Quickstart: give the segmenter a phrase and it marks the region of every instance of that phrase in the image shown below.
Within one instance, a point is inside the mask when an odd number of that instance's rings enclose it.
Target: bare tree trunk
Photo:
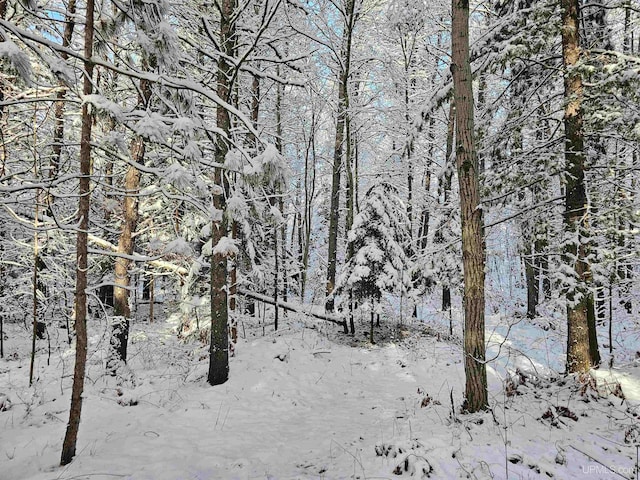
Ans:
[[[37,297],[39,279],[38,278],[39,271],[38,232],[38,193],[36,193],[35,206],[34,235],[34,261],[32,281],[33,304],[32,313],[32,341],[30,361],[29,382],[29,386],[31,386],[33,381],[34,365],[35,359],[36,341],[38,329],[38,295]]]
[[[548,233],[546,225],[543,231],[539,233],[534,245],[536,257],[535,266],[536,264],[536,281],[539,286],[541,285],[541,296],[543,300],[550,298],[551,292],[551,283],[549,273],[549,261],[547,249],[548,245],[547,241]]]
[[[140,172],[134,165],[129,165],[125,177],[124,187],[125,191],[125,197],[123,201],[123,220],[118,243],[118,253],[123,254],[123,257],[116,257],[114,269],[114,322],[112,326],[111,347],[111,355],[107,367],[109,373],[115,375],[119,363],[127,361],[127,350],[131,312],[129,301],[130,277],[129,269],[132,262],[127,256],[133,255],[135,241],[134,236],[138,219],[138,194],[140,182]],[[138,135],[132,142],[130,149],[132,158],[137,163],[144,163],[145,141]]]
[[[294,278],[297,285],[300,289],[302,259],[303,255],[303,230],[301,196],[301,182],[299,178],[296,184],[295,211],[293,226],[291,236],[291,251],[295,253],[295,257],[296,261]]]
[[[464,409],[471,413],[486,409],[488,405],[487,379],[486,375],[484,318],[485,312],[484,276],[485,250],[482,234],[482,211],[480,207],[479,184],[479,166],[474,140],[474,122],[472,81],[469,52],[469,0],[452,0],[452,68],[456,116],[456,160],[459,184],[462,228],[462,247],[464,274],[464,309],[465,313],[464,344],[465,373],[466,379]]]
[[[609,361],[609,369],[613,366],[614,362],[613,347],[613,290],[612,281],[609,284],[609,311],[608,334],[609,352],[610,356]]]
[[[444,208],[443,216],[447,217],[451,214],[450,201],[452,176],[450,172],[449,165],[453,151],[454,136],[455,128],[455,103],[453,99],[450,103],[447,131],[445,157],[445,172],[440,184],[442,190],[441,194]],[[442,288],[442,312],[448,312],[450,324],[449,326],[450,334],[453,334],[453,329],[451,311],[451,300],[450,279],[447,277]],[[445,241],[443,239],[445,224],[445,220],[443,220],[436,234],[435,242],[441,244]]]
[[[279,321],[279,309],[278,305],[279,293],[279,278],[280,262],[278,240],[278,230],[277,226],[274,226],[273,238],[275,266],[274,267],[274,288],[273,292],[274,306],[274,330],[278,331]]]
[[[286,239],[287,221],[285,217],[285,220],[276,231],[276,236],[280,233],[281,253],[280,265],[282,269],[282,297],[286,303],[288,299],[288,286],[286,257],[287,259]],[[282,108],[282,104],[283,88],[281,83],[277,84],[276,101],[276,147],[279,153],[283,154]],[[279,196],[278,203],[278,207],[281,215],[284,217],[284,203],[281,190],[276,192]],[[280,76],[280,67],[278,64],[277,71],[278,76]],[[286,315],[286,310],[282,312]]]
[[[125,196],[123,202],[123,220],[119,237],[117,253],[123,254],[121,257],[116,257],[114,269],[114,322],[112,326],[111,347],[110,357],[107,363],[107,371],[114,376],[121,361],[126,363],[131,311],[129,302],[131,281],[129,269],[132,263],[129,257],[133,254],[135,247],[135,235],[138,219],[138,198],[141,174],[135,165],[144,163],[146,145],[143,137],[136,135],[130,146],[130,152],[132,163],[128,166],[124,182]],[[150,83],[145,80],[140,80],[138,107],[145,110],[149,105],[152,93]],[[148,289],[149,281],[144,280],[144,290]],[[143,67],[148,68],[147,60],[143,60]],[[150,299],[150,294],[145,297]]]
[[[254,74],[252,82],[252,98],[251,117],[253,126],[256,131],[258,127],[259,114],[260,102],[260,78]],[[258,139],[254,137],[253,140],[253,148],[257,150],[257,145]]]
[[[535,318],[537,314],[537,308],[539,296],[539,291],[538,276],[536,275],[535,260],[532,241],[528,238],[524,238],[525,246],[522,256],[525,268],[525,272],[527,295],[527,317],[531,319]],[[525,237],[529,237],[528,233]]]
[[[286,245],[287,225],[286,216],[279,230],[281,239],[281,246],[282,244],[281,252],[282,284],[282,296],[284,301],[288,302],[288,292],[289,288],[288,281],[288,275],[289,267],[287,264],[287,258],[288,258]],[[279,202],[279,208],[284,218],[284,201],[281,195],[280,197]],[[283,312],[286,317],[286,311],[283,311]]]
[[[154,315],[155,293],[155,277],[152,275],[150,279],[150,300],[149,306],[150,304],[149,311],[149,323],[153,323],[154,319]]]
[[[566,367],[568,373],[587,372],[591,366],[588,311],[589,307],[589,295],[587,283],[591,277],[590,267],[587,261],[587,247],[584,241],[588,227],[588,203],[584,178],[584,167],[585,159],[584,150],[582,100],[583,90],[581,74],[574,68],[580,58],[579,35],[579,0],[561,0],[562,20],[562,38],[563,60],[566,69],[564,83],[566,104],[564,115],[565,137],[566,186],[565,211],[565,227],[568,235],[573,239],[566,248],[565,260],[576,273],[577,286],[567,289],[567,316],[568,330]]]
[[[278,305],[280,276],[281,259],[279,251],[279,236],[280,230],[278,224],[275,222],[273,233],[274,257],[274,292],[273,296],[274,300],[274,330],[278,331],[279,323],[279,312],[280,310]],[[281,100],[280,93],[280,87],[278,85],[276,95],[276,137],[275,141],[278,152],[282,153],[281,132],[280,104]],[[274,188],[273,195],[270,199],[271,206],[280,205],[280,213],[282,213],[282,207],[278,200],[278,193],[277,188]],[[282,246],[283,250],[285,246],[284,241]]]
[[[32,292],[33,296],[32,313],[32,340],[30,361],[29,384],[31,387],[33,381],[36,350],[36,339],[44,339],[46,331],[46,323],[39,318],[39,306],[38,291],[46,296],[46,289],[43,283],[41,282],[40,271],[44,269],[45,265],[40,252],[38,228],[39,230],[39,216],[41,191],[37,188],[35,196],[34,229],[34,261],[32,277]],[[37,174],[36,167],[34,163],[34,174]]]
[[[76,244],[76,258],[77,262],[76,277],[75,310],[76,351],[70,412],[61,454],[61,465],[68,465],[76,454],[76,444],[81,414],[87,351],[87,333],[86,326],[87,304],[88,238],[90,203],[91,143],[92,118],[88,104],[84,103],[82,107],[82,120],[80,150],[80,177],[79,181],[78,228]],[[94,24],[94,0],[86,0],[86,17],[84,43],[84,69],[83,94],[87,96],[92,94],[93,66],[91,59],[93,52]]]
[[[335,286],[337,263],[337,249],[340,197],[340,189],[342,166],[342,155],[345,132],[348,103],[348,85],[350,74],[350,68],[352,37],[355,20],[355,0],[346,0],[345,7],[345,18],[346,22],[343,33],[343,42],[341,54],[342,67],[339,75],[338,98],[338,106],[336,130],[334,145],[334,153],[332,175],[328,251],[328,259],[326,295],[331,295]],[[325,307],[328,312],[333,312],[334,306],[334,298],[328,298],[326,302]]]
[[[227,381],[229,373],[228,313],[227,294],[227,258],[219,252],[211,255],[211,327],[210,360],[208,376],[208,382],[212,385],[218,385]],[[218,105],[216,110],[217,122],[217,127],[222,130],[227,138],[220,135],[216,144],[215,159],[218,165],[215,169],[215,176],[214,180],[217,188],[213,195],[213,207],[219,217],[212,220],[212,247],[213,249],[227,232],[227,224],[224,213],[226,206],[224,173],[222,168],[228,151],[228,140],[231,134],[231,125],[229,113],[224,107]],[[226,58],[232,58],[235,52],[236,25],[233,16],[237,6],[236,0],[223,0],[219,3],[220,15],[220,48],[224,54],[218,59],[217,93],[219,97],[229,103],[233,86],[230,83],[233,67]]]
[[[587,299],[587,320],[589,336],[589,354],[591,365],[594,367],[598,367],[601,362],[601,357],[599,351],[597,340],[596,319],[594,304],[594,297],[593,292],[589,292]]]
[[[354,177],[353,164],[353,156],[354,152],[352,143],[351,114],[349,110],[350,102],[348,89],[345,95],[345,108],[347,111],[345,117],[345,130],[346,150],[345,155],[346,159],[347,195],[346,202],[347,206],[345,232],[347,243],[347,255],[346,262],[354,256],[354,247],[352,243],[348,242],[348,233],[353,226],[355,205],[355,185],[358,180]],[[349,330],[345,319],[344,330],[344,334],[348,333],[355,334],[354,310],[354,304],[352,291],[350,289],[348,302],[349,316]]]
[[[334,289],[335,285],[337,254],[338,227],[339,219],[340,191],[342,164],[342,151],[344,136],[345,115],[343,111],[344,109],[344,87],[343,82],[340,82],[339,89],[339,99],[338,103],[339,107],[334,146],[334,153],[332,173],[332,180],[329,219],[328,260],[327,274],[326,295],[331,295]],[[331,297],[327,299],[325,307],[328,312],[333,312],[334,308],[334,301]]]
[[[630,26],[631,26],[631,10],[632,4],[631,0],[626,0],[624,5],[625,11],[624,25],[623,48],[623,53],[633,53],[632,49],[633,49],[632,41],[633,39]]]
[[[409,228],[410,236],[413,242],[414,237],[413,218],[413,180],[414,176],[413,153],[414,148],[412,139],[410,133],[411,123],[409,109],[409,88],[408,83],[409,65],[405,63],[405,75],[407,80],[405,84],[404,98],[405,106],[405,122],[407,130],[406,134],[404,152],[407,164],[407,187],[408,191],[407,200],[407,215],[409,223]],[[432,131],[430,127],[430,135]]]
[[[233,258],[229,276],[229,307],[231,318],[230,324],[231,330],[231,341],[233,345],[231,350],[233,355],[237,341],[237,319],[236,315],[237,299],[237,291],[238,287],[237,282],[237,274],[238,258]],[[237,239],[239,234],[237,222],[234,220],[232,223],[232,238]]]
[[[431,117],[429,125],[429,136],[430,144],[428,150],[427,162],[424,179],[425,200],[421,214],[421,220],[418,235],[418,247],[422,252],[427,247],[429,231],[430,213],[428,201],[430,196],[431,180],[431,166],[433,161],[435,137],[434,133],[435,119]],[[451,125],[451,129],[453,129],[453,125]],[[447,162],[448,158],[444,160]]]
[[[345,154],[346,164],[346,176],[347,180],[346,199],[346,214],[345,237],[346,237],[353,224],[354,219],[355,201],[355,181],[353,169],[353,154],[351,138],[351,118],[348,112],[345,118],[345,134],[346,150]],[[349,246],[346,260],[348,261],[354,254],[352,246]],[[348,92],[345,96],[345,108],[349,108]]]
[[[372,303],[372,309],[370,315],[370,343],[373,344],[374,342],[374,321],[375,315],[373,305]]]
[[[301,296],[302,303],[304,303],[306,289],[307,275],[309,260],[309,253],[311,241],[311,235],[313,216],[313,200],[315,195],[316,163],[315,137],[316,133],[316,118],[315,111],[312,108],[311,129],[305,155],[304,188],[304,213],[303,222],[304,236],[302,256]],[[311,178],[309,178],[309,172],[311,169]],[[312,164],[310,169],[310,159]]]

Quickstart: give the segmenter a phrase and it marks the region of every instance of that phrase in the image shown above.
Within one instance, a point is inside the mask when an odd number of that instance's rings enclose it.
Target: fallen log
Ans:
[[[314,311],[314,306],[298,304],[277,300],[278,307],[294,312],[299,313],[343,326],[346,324],[346,319],[333,315],[318,311]],[[239,288],[237,291],[238,294],[255,300],[264,302],[274,306],[276,303],[272,297],[265,295],[256,293],[245,289]],[[319,310],[322,307],[318,307]]]

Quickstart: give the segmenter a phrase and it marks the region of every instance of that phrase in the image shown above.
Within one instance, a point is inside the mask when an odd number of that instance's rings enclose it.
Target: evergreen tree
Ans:
[[[348,294],[349,298],[357,301],[361,307],[369,310],[371,315],[371,339],[373,343],[373,322],[374,314],[381,301],[382,295],[386,293],[394,295],[411,293],[412,285],[411,277],[412,267],[410,256],[407,252],[411,245],[410,224],[404,205],[396,188],[388,183],[382,182],[371,187],[361,202],[360,212],[355,216],[352,228],[348,234],[349,247],[353,249],[354,254],[344,266],[336,284],[336,295]]]

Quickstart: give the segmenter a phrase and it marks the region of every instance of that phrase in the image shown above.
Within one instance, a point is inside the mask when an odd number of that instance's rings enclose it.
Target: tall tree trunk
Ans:
[[[405,84],[404,100],[405,104],[405,121],[406,127],[404,153],[406,159],[407,169],[407,187],[408,191],[407,200],[407,215],[409,223],[409,228],[410,236],[413,242],[414,237],[413,220],[413,180],[414,176],[413,153],[414,147],[409,128],[411,128],[410,114],[408,77],[409,73],[409,65],[405,65],[405,74],[407,78]],[[430,133],[433,131],[430,127]],[[430,145],[434,145],[432,141]]]
[[[469,412],[475,412],[488,408],[488,397],[485,358],[485,327],[484,323],[485,307],[484,278],[485,248],[482,236],[482,211],[480,207],[479,184],[479,167],[474,138],[474,119],[472,81],[469,52],[469,0],[452,0],[452,67],[456,116],[456,162],[459,182],[462,234],[462,246],[464,277],[464,307],[465,315],[464,338],[464,354],[466,382],[464,408]]]
[[[281,225],[279,230],[281,239],[282,250],[281,255],[282,281],[282,297],[284,302],[288,302],[288,293],[289,289],[288,280],[288,275],[289,267],[287,264],[287,250],[286,246],[287,224],[286,216],[284,216],[284,212],[285,210],[283,197],[280,195],[279,202],[279,208],[282,215],[283,213],[284,220]],[[283,313],[286,317],[286,310],[283,310]]]
[[[87,102],[82,105],[82,121],[80,147],[80,168],[78,214],[78,228],[76,244],[76,265],[75,320],[76,344],[76,350],[72,394],[69,417],[61,454],[61,465],[68,465],[76,454],[76,444],[81,414],[87,351],[87,333],[86,326],[87,304],[88,238],[90,203],[91,144],[92,117]],[[93,82],[93,70],[94,66],[91,60],[93,53],[94,25],[94,0],[86,0],[86,16],[84,42],[84,71],[83,92],[85,96],[91,95]]]
[[[342,65],[339,76],[338,95],[338,105],[332,174],[328,247],[328,261],[326,291],[327,299],[325,307],[328,312],[334,312],[334,300],[330,296],[334,291],[337,266],[337,249],[339,218],[341,173],[342,169],[343,145],[345,138],[345,132],[348,103],[348,85],[350,74],[350,68],[352,37],[355,19],[355,0],[346,0],[345,7],[345,23],[343,33],[343,43],[341,53],[341,61]]]
[[[218,385],[227,381],[229,373],[228,314],[227,293],[227,258],[219,252],[211,255],[210,269],[211,281],[211,326],[210,357],[208,381],[211,385]],[[228,110],[218,104],[216,112],[217,126],[225,135],[219,135],[216,145],[215,160],[218,165],[215,169],[214,180],[216,189],[213,193],[213,206],[216,217],[212,221],[212,249],[226,235],[227,227],[226,216],[225,181],[223,167],[229,147],[228,142],[231,135],[231,124]],[[231,80],[233,67],[227,58],[233,58],[235,47],[236,25],[233,16],[237,6],[236,0],[222,0],[219,4],[220,14],[220,48],[223,54],[218,60],[217,95],[230,104],[232,89]]]
[[[39,269],[40,258],[39,254],[38,231],[39,205],[39,189],[36,190],[35,205],[34,228],[34,261],[32,281],[33,304],[32,307],[32,341],[30,361],[29,386],[32,386],[33,378],[35,357],[36,345],[36,339],[38,335],[38,327],[40,322],[38,320],[38,297]],[[38,174],[35,170],[33,174]],[[36,167],[34,163],[34,171]]]
[[[229,274],[229,309],[231,318],[230,319],[230,336],[232,345],[230,349],[233,357],[235,350],[235,346],[237,342],[237,318],[236,314],[238,282],[237,277],[238,257],[231,260],[232,263]],[[233,239],[237,239],[239,235],[238,223],[233,219],[231,230]]]
[[[329,218],[328,261],[326,291],[326,295],[330,296],[334,291],[337,266],[337,248],[339,216],[340,196],[340,189],[342,165],[342,150],[344,138],[344,127],[345,123],[344,104],[344,86],[341,80],[339,87],[338,114],[334,146],[334,154],[332,172],[332,181]],[[328,312],[333,312],[334,308],[334,301],[332,297],[328,297],[325,307]]]
[[[624,6],[625,10],[624,25],[623,48],[623,53],[633,53],[632,51],[633,47],[632,42],[633,37],[631,31],[631,11],[632,4],[631,0],[626,0]]]
[[[275,192],[279,195],[278,202],[278,206],[280,213],[285,219],[278,230],[280,235],[281,253],[280,265],[282,270],[282,293],[283,301],[288,302],[288,278],[287,274],[288,270],[286,261],[287,255],[286,243],[287,227],[287,221],[284,215],[284,201],[282,195],[284,191]],[[282,107],[283,87],[281,83],[277,83],[276,100],[276,147],[279,153],[283,155],[283,140],[282,117]],[[280,76],[280,67],[278,64],[277,69],[277,75]],[[283,313],[286,317],[286,310],[283,310]]]
[[[313,201],[315,194],[316,166],[316,152],[315,147],[316,125],[316,119],[315,110],[312,109],[311,128],[305,154],[304,189],[304,214],[303,221],[304,237],[302,257],[301,297],[301,300],[304,304],[305,298],[308,266],[309,264],[309,253],[311,242],[311,236],[313,216]],[[309,172],[311,169],[311,179]],[[309,165],[311,159],[311,166]]]
[[[275,263],[274,268],[274,282],[273,289],[274,311],[274,330],[278,331],[279,321],[279,309],[278,305],[279,293],[279,285],[280,263],[278,235],[278,228],[275,224],[273,234],[274,256]],[[272,206],[276,202],[275,198],[272,202]]]
[[[534,245],[536,273],[536,284],[542,287],[538,292],[543,294],[541,296],[543,300],[549,299],[551,294],[551,282],[549,274],[549,259],[547,250],[548,244],[547,240],[548,236],[548,230],[546,224],[543,228],[542,232],[539,232]]]
[[[123,255],[116,258],[114,268],[114,322],[112,326],[111,347],[110,357],[107,363],[108,373],[115,375],[118,365],[122,362],[126,363],[131,311],[129,300],[131,279],[129,270],[132,262],[129,257],[133,254],[135,247],[135,235],[138,219],[138,198],[141,174],[135,164],[144,164],[146,144],[142,136],[136,135],[130,145],[130,154],[132,162],[128,167],[125,175],[124,186],[125,196],[122,203],[123,211],[123,220],[119,237],[117,253]],[[141,79],[139,86],[138,109],[145,110],[149,107],[152,92],[150,83],[146,80]],[[143,296],[150,300],[149,290],[151,281],[145,279]],[[143,59],[143,67],[148,69],[149,65],[146,59]]]
[[[435,135],[434,131],[435,125],[435,120],[432,116],[429,123],[429,139],[430,143],[428,148],[427,163],[425,170],[424,183],[425,200],[423,203],[423,208],[421,214],[421,221],[418,234],[418,246],[421,251],[424,251],[427,246],[429,231],[430,213],[428,201],[430,197],[431,179],[431,166],[433,162],[435,142]],[[453,124],[451,124],[451,131],[453,128]],[[451,153],[451,148],[449,151],[449,157]],[[453,132],[451,132],[451,137],[453,136]],[[445,162],[449,161],[445,158]]]
[[[280,290],[279,286],[280,280],[281,259],[279,249],[279,236],[280,230],[279,225],[275,222],[273,233],[274,257],[275,264],[274,267],[274,292],[273,296],[274,302],[274,330],[278,331],[279,323],[279,311],[278,302]],[[280,109],[281,97],[280,86],[278,84],[276,94],[276,147],[279,153],[282,153],[281,133],[281,126]],[[278,199],[279,192],[277,186],[272,193],[274,195],[269,199],[272,206],[280,205],[280,212],[282,215],[282,206]],[[286,246],[282,241],[282,250]]]
[[[251,118],[254,129],[257,130],[258,126],[260,103],[260,78],[256,75],[253,76],[251,91],[252,102],[251,103]],[[258,149],[257,148],[258,139],[252,134],[253,145],[252,145],[254,149]]]
[[[291,251],[295,253],[296,264],[294,277],[297,287],[300,288],[302,259],[303,255],[303,230],[301,196],[301,182],[299,177],[296,184],[295,210],[293,227],[291,237]]]
[[[601,363],[601,357],[599,351],[597,340],[596,319],[594,304],[594,297],[593,292],[589,292],[587,299],[587,320],[589,336],[589,356],[592,367],[598,367]]]
[[[444,208],[442,213],[443,217],[442,222],[437,231],[435,241],[440,244],[444,244],[444,229],[446,225],[446,220],[451,214],[450,202],[452,175],[450,169],[450,163],[453,151],[454,136],[455,128],[455,102],[453,99],[450,103],[447,127],[447,132],[445,154],[445,171],[443,177],[440,181],[441,194],[439,192],[439,198],[441,195]],[[446,278],[442,288],[442,312],[448,312],[450,324],[449,326],[450,334],[453,334],[453,329],[451,311],[451,301],[450,278]]]
[[[539,285],[535,267],[535,258],[531,238],[525,238],[525,247],[522,255],[525,267],[525,273],[527,292],[527,317],[531,319],[535,318],[537,314],[537,308],[539,297]],[[526,234],[526,237],[530,236]]]
[[[154,319],[155,296],[155,277],[152,273],[152,275],[150,279],[150,288],[149,311],[149,323],[153,323]]]
[[[347,192],[347,199],[346,200],[347,206],[345,232],[347,243],[347,261],[352,258],[355,253],[353,243],[348,242],[348,233],[353,226],[355,205],[355,184],[358,180],[354,178],[353,163],[353,153],[351,121],[352,119],[349,110],[349,95],[347,90],[345,97],[345,107],[347,111],[345,118],[346,162]],[[350,289],[348,302],[349,316],[349,330],[345,319],[344,329],[344,333],[348,333],[355,334],[354,309],[354,304],[352,291]]]
[[[353,152],[351,138],[351,118],[348,112],[345,119],[345,134],[346,150],[345,154],[346,164],[346,177],[347,181],[346,198],[346,214],[345,237],[349,237],[347,235],[353,224],[354,219],[355,201],[355,181],[353,169]],[[350,244],[348,248],[347,257],[347,262],[353,255],[353,248]],[[347,110],[349,107],[349,103],[348,94],[346,94],[345,103]]]
[[[586,193],[584,168],[585,164],[582,103],[583,88],[581,74],[575,67],[580,58],[579,33],[579,0],[561,0],[562,20],[562,41],[563,61],[565,68],[564,84],[566,104],[564,114],[565,140],[565,178],[566,186],[565,209],[565,227],[568,236],[573,238],[566,248],[565,260],[575,272],[577,284],[567,289],[567,316],[568,330],[566,367],[568,373],[587,372],[591,366],[589,322],[589,307],[593,308],[593,301],[589,301],[588,281],[591,277],[590,267],[587,261],[587,248],[585,240],[587,236],[588,222],[588,202]]]
[[[138,197],[141,174],[134,164],[144,164],[145,140],[140,136],[136,136],[132,141],[130,147],[130,153],[133,163],[128,166],[124,183],[125,196],[123,202],[123,220],[119,237],[117,253],[122,254],[120,257],[116,257],[114,269],[114,321],[112,326],[111,347],[110,357],[106,367],[110,374],[115,375],[118,365],[122,362],[126,363],[131,311],[129,302],[131,277],[129,270],[132,262],[129,257],[134,253],[135,241],[135,235],[138,219]],[[142,96],[139,100],[141,108],[146,107],[151,97],[151,91],[149,83],[144,80],[140,80],[140,89]]]

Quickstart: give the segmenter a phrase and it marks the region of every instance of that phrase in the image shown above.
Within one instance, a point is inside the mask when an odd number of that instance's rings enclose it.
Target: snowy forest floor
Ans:
[[[6,324],[5,359],[0,361],[0,423],[0,480],[99,480],[122,479],[149,480],[279,479],[507,478],[512,479],[636,478],[637,444],[640,440],[640,362],[628,351],[628,362],[612,370],[602,367],[586,385],[556,373],[548,366],[561,363],[562,345],[522,321],[508,333],[488,321],[490,412],[463,416],[459,410],[465,385],[460,340],[447,337],[445,324],[414,323],[400,330],[387,324],[376,329],[376,345],[368,344],[363,324],[356,337],[344,336],[336,326],[289,314],[278,332],[248,316],[241,319],[239,344],[230,365],[230,381],[215,388],[207,384],[208,353],[206,345],[179,342],[167,322],[133,323],[127,371],[118,377],[104,375],[106,322],[89,324],[90,349],[77,456],[68,467],[58,466],[69,406],[74,353],[65,342],[67,331],[50,328],[52,348],[49,362],[47,340],[38,341],[34,386],[28,387],[30,338],[22,324]],[[547,366],[539,365],[536,356],[548,359]]]

